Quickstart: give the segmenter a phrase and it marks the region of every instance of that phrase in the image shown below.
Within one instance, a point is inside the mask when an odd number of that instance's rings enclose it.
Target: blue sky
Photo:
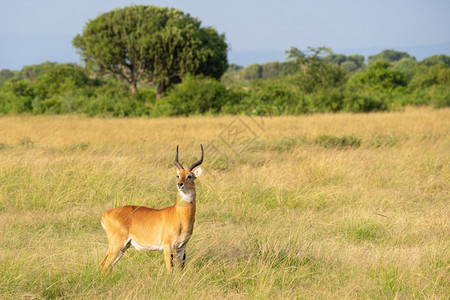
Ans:
[[[203,0],[134,1],[120,0],[40,0],[0,0],[0,68],[19,69],[25,65],[41,63],[45,61],[68,62],[79,62],[79,57],[71,44],[72,38],[82,31],[84,25],[88,20],[112,9],[135,4],[142,4],[175,7],[202,20],[204,26],[211,26],[221,33],[225,32],[230,48],[229,61],[243,65],[286,59],[285,51],[294,46],[300,49],[323,46],[331,47],[335,52],[347,54],[356,53],[367,55],[389,48],[406,51],[420,59],[427,55],[442,53],[450,55],[450,0],[444,0],[319,0],[315,1],[291,0],[268,1],[264,0],[231,0],[225,1]]]

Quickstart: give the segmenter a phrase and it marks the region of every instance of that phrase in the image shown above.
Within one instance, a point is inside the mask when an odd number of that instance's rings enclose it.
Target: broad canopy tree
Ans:
[[[409,58],[410,56],[407,52],[398,51],[390,49],[386,49],[382,51],[383,52],[368,57],[368,61],[369,65],[378,60],[384,60],[388,62],[396,62],[404,58]]]
[[[224,35],[209,27],[201,27],[201,22],[197,19],[176,9],[139,5],[114,10],[100,15],[86,24],[81,35],[77,35],[73,41],[74,47],[78,49],[88,69],[99,75],[111,74],[120,76],[128,82],[133,93],[137,92],[137,85],[140,81],[156,85],[158,98],[172,83],[178,83],[187,74],[201,74],[219,79],[227,68],[227,46]]]
[[[309,46],[304,52],[294,47],[291,47],[291,49],[285,52],[288,54],[288,60],[290,63],[292,68],[298,70],[297,77],[297,84],[307,93],[311,93],[318,89],[322,89],[341,86],[345,82],[347,74],[345,70],[338,66],[330,62],[325,58],[331,55],[332,53],[331,49],[324,47],[313,48]]]

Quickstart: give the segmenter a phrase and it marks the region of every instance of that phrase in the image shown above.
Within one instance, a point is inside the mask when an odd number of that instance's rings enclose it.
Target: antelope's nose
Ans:
[[[184,185],[184,183],[183,182],[179,182],[178,183],[177,182],[178,188],[182,188]]]

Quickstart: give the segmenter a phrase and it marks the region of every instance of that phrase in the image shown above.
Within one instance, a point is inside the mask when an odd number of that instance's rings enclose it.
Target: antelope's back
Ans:
[[[101,222],[102,226],[108,234],[111,233],[121,233],[124,235],[144,238],[144,240],[148,240],[148,242],[159,239],[159,236],[168,218],[167,217],[173,207],[169,207],[162,209],[157,209],[141,206],[126,205],[105,211],[102,215]]]

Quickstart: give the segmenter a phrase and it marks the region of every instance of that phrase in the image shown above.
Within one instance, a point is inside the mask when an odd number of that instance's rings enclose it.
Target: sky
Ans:
[[[225,33],[227,42],[231,49],[228,56],[229,62],[244,66],[254,63],[263,63],[273,61],[284,61],[286,57],[285,51],[295,47],[302,50],[309,46],[314,47],[326,46],[331,48],[335,53],[368,55],[378,53],[385,49],[393,49],[407,52],[419,59],[434,54],[450,54],[450,0],[308,0],[226,0],[177,0],[155,1],[97,0],[0,0],[0,69],[20,70],[24,65],[37,64],[47,61],[63,63],[72,62],[80,63],[80,57],[70,43],[76,34],[81,33],[86,22],[109,10],[126,6],[140,4],[173,7],[181,10],[202,21],[202,25],[214,27],[219,33]]]

